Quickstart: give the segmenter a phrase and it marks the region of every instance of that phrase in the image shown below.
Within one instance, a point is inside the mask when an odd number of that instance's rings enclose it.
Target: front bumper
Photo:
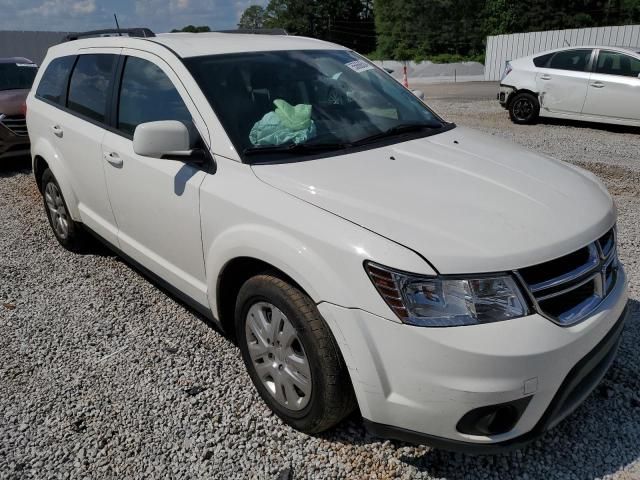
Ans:
[[[30,141],[28,136],[17,135],[2,124],[0,122],[0,158],[14,157],[21,156],[26,156],[30,155]]]
[[[558,423],[578,406],[601,380],[614,358],[624,321],[627,297],[623,270],[615,288],[591,317],[571,327],[561,327],[537,314],[515,320],[475,326],[444,328],[413,327],[388,320],[362,311],[321,303],[318,308],[332,327],[349,369],[361,412],[366,424],[374,434],[448,449],[477,452],[492,452],[526,443]],[[469,412],[477,408],[519,401],[524,398],[529,398],[519,419],[509,431],[495,435],[468,435],[457,430],[458,423]]]

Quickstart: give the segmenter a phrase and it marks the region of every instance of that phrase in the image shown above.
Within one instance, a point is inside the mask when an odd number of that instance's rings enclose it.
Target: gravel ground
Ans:
[[[459,124],[472,126],[590,169],[605,180],[619,204],[620,256],[629,273],[632,317],[625,331],[619,355],[603,383],[577,411],[554,430],[525,449],[500,456],[472,457],[375,439],[366,434],[356,414],[333,431],[313,438],[287,428],[262,404],[249,381],[236,348],[194,312],[184,307],[115,257],[99,248],[85,255],[72,255],[58,246],[48,226],[36,187],[24,162],[5,162],[0,175],[0,478],[261,478],[274,479],[288,467],[294,478],[543,479],[588,479],[595,478],[640,479],[640,292],[640,130],[550,122],[528,127],[513,126],[495,102],[482,101],[435,101],[435,107]]]

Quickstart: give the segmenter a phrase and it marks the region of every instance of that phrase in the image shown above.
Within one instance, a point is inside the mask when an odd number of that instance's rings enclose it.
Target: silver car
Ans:
[[[522,124],[535,122],[539,116],[628,125],[640,126],[640,48],[581,46],[543,52],[508,62],[500,84],[498,99],[503,107],[508,109],[512,122]]]

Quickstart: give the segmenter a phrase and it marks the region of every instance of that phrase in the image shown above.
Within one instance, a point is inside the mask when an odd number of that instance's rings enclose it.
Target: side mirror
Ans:
[[[423,91],[419,90],[411,90],[412,93],[421,100],[423,100],[425,99],[425,95]]]
[[[188,157],[191,153],[189,132],[187,128],[183,123],[173,120],[167,120],[163,121],[156,121],[139,124],[136,128],[133,137],[133,149],[136,154],[143,156],[158,158],[165,158],[169,156],[183,156]]]

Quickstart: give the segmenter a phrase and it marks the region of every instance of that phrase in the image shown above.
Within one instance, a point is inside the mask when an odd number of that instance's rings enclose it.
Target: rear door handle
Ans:
[[[63,136],[63,129],[59,126],[61,125],[53,125],[51,128],[52,131],[57,137],[62,138]]]
[[[540,78],[543,80],[550,80],[552,78],[551,75],[546,74],[542,74]]]
[[[104,153],[104,159],[112,165],[116,167],[120,167],[124,164],[122,159],[117,153],[113,152],[107,152],[109,153]]]
[[[591,82],[591,86],[595,88],[603,88],[605,85],[601,82],[597,81],[592,83]]]

